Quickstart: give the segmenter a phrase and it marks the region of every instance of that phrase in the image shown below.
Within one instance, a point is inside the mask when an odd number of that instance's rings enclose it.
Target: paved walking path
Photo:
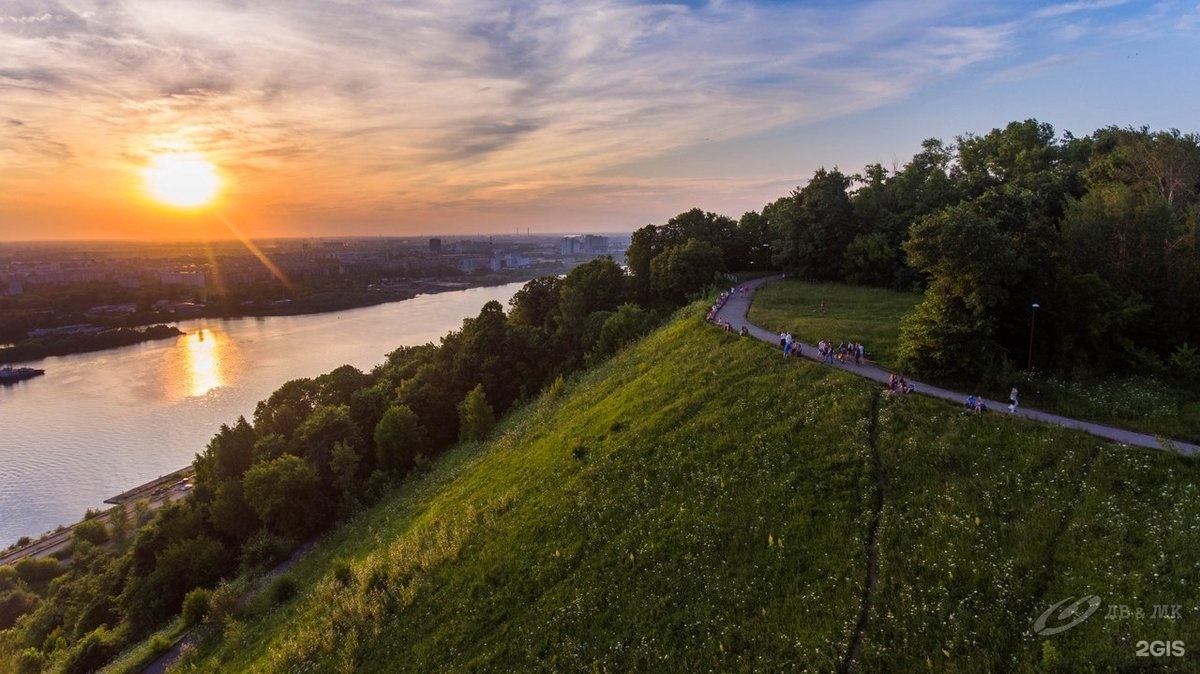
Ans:
[[[1146,434],[1079,420],[1019,406],[1014,415],[1083,431],[1124,444],[1159,449],[1168,449],[1159,438]],[[782,278],[776,276],[757,279],[741,284],[750,287],[750,293],[747,297],[737,293],[730,297],[719,311],[717,317],[729,322],[735,332],[745,325],[751,336],[779,347],[779,336],[749,322],[747,316],[754,292],[760,285]],[[826,365],[886,384],[891,373],[871,364],[840,363],[836,362]],[[909,379],[918,393],[943,399],[962,405],[968,394],[948,390]],[[1169,440],[1170,446],[1180,453],[1194,456],[1200,453],[1200,446],[1180,441]],[[1008,402],[984,399],[991,414],[1007,414]],[[817,361],[817,350],[815,345],[802,342],[802,356]]]

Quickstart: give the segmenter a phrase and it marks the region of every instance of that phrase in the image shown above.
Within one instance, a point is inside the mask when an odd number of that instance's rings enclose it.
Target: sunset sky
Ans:
[[[804,2],[716,0],[709,2],[415,0],[359,3],[310,0],[227,0],[223,2],[0,0],[0,240],[228,238],[228,222],[250,236],[386,235],[630,230],[695,207],[737,217],[801,186],[821,165],[858,173],[865,164],[903,165],[929,136],[946,139],[1033,117],[1080,136],[1111,124],[1200,132],[1200,0],[1154,2],[1082,1],[1061,3],[956,1]],[[189,211],[166,206],[148,189],[146,175],[165,156],[185,156],[213,166],[221,188],[214,204]]]

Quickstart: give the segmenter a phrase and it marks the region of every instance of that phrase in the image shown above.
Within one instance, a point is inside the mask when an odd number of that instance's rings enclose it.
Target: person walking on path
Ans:
[[[1011,413],[1015,412],[1018,405],[1018,390],[1015,386],[1010,390],[1009,401],[1010,403],[1007,410]]]

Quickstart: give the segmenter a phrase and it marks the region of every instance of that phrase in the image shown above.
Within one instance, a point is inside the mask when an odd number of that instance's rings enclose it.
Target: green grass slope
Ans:
[[[812,363],[782,359],[771,346],[723,333],[690,317],[678,320],[595,370],[509,417],[491,443],[459,446],[384,503],[331,536],[293,571],[297,595],[273,608],[253,600],[184,661],[183,671],[832,671],[841,667],[854,634],[868,575],[867,548],[879,477],[885,486],[878,540],[878,567],[858,671],[1117,671],[1196,667],[1200,638],[1198,462],[1163,453],[1104,444],[1087,435],[997,415],[969,415],[946,403],[917,396],[888,398],[868,382]],[[1086,622],[1059,635],[1035,635],[1032,624],[1053,602],[1093,594],[1104,603]],[[1137,640],[1184,641],[1184,657],[1138,657]],[[1153,604],[1182,605],[1182,620],[1150,619]],[[1105,620],[1116,604],[1146,610],[1141,619]]]
[[[417,671],[662,670],[684,671],[775,668],[784,663],[808,663],[818,671],[837,667],[853,629],[866,576],[865,544],[872,492],[866,432],[872,393],[868,384],[810,365],[787,364],[762,345],[702,326],[690,317],[658,332],[628,352],[515,416],[489,446],[460,446],[422,479],[338,534],[297,571],[300,597],[268,614],[238,619],[221,644],[201,650],[191,661],[196,671],[235,670]]]
[[[898,348],[900,322],[922,299],[921,295],[883,289],[830,283],[807,282],[790,279],[785,281],[768,283],[757,290],[748,317],[752,323],[776,332],[790,331],[804,341],[814,345],[822,339],[832,340],[836,344],[843,341],[858,341],[862,343],[873,361],[884,367],[894,367]]]

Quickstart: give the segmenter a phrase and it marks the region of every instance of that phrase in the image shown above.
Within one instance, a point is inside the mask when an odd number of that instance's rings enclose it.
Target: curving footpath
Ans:
[[[1019,406],[1014,415],[1073,429],[1081,430],[1096,436],[1123,444],[1163,450],[1172,450],[1185,455],[1194,456],[1200,453],[1200,445],[1172,440],[1163,441],[1151,435],[1079,420]],[[778,348],[778,334],[770,332],[749,322],[747,316],[754,292],[760,286],[771,281],[780,280],[781,276],[756,279],[742,284],[751,288],[749,295],[733,294],[717,312],[716,317],[728,321],[735,332],[745,325],[751,336],[774,345]],[[886,384],[891,373],[872,364],[834,363],[825,365]],[[961,405],[968,395],[908,379],[916,388],[916,393],[937,397]],[[1007,402],[985,399],[986,404],[994,413],[1007,414]],[[816,346],[802,341],[802,356],[815,361],[817,352]]]

